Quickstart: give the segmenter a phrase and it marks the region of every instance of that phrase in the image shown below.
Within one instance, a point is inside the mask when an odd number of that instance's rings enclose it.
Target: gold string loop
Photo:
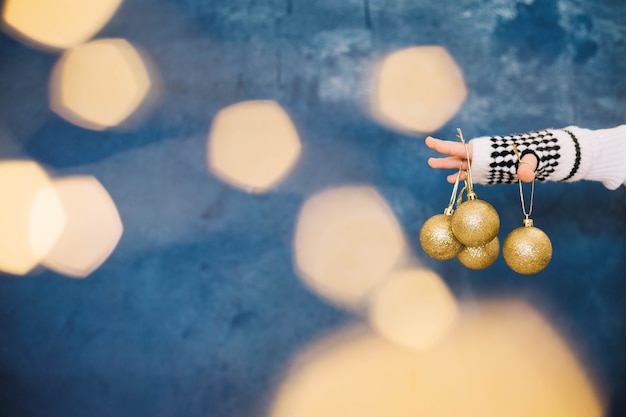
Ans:
[[[523,189],[522,182],[518,174],[518,180],[522,210],[525,217],[526,222],[530,221],[530,215],[532,214],[534,197],[534,192],[535,180],[532,181],[531,186],[530,202],[528,212],[526,209],[526,205],[525,205]],[[519,164],[526,163],[526,162],[521,160],[521,157],[518,151],[516,144],[512,144],[513,150],[518,160]]]
[[[466,155],[467,165],[467,178],[466,183],[468,198],[471,194],[475,199],[475,194],[473,188],[473,183],[471,171],[471,164],[468,145],[463,136],[461,129],[457,127],[457,137],[460,139],[464,146]],[[463,165],[461,162],[461,167]]]
[[[444,214],[452,215],[450,214],[452,214],[454,210],[454,206],[458,190],[458,189],[460,178],[462,171],[462,167],[460,167],[458,172],[456,178],[451,196],[449,202],[448,207],[444,210]]]

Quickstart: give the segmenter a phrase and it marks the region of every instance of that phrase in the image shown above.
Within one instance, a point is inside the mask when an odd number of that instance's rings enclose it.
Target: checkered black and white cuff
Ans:
[[[585,173],[590,169],[592,158],[591,144],[587,135],[579,135],[575,126],[562,129],[548,129],[520,134],[476,138],[471,140],[473,157],[472,162],[472,176],[474,183],[491,184],[513,183],[518,181],[517,174],[518,159],[513,150],[513,144],[515,144],[521,156],[531,153],[535,155],[538,161],[536,172],[536,179],[540,181],[577,181],[584,178]]]

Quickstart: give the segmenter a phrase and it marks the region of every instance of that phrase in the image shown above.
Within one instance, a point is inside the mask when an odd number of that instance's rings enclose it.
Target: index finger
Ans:
[[[430,148],[440,153],[451,156],[457,157],[462,159],[466,159],[467,157],[465,146],[463,143],[446,140],[437,139],[430,136],[425,139],[425,144]],[[472,148],[471,144],[468,144],[468,149],[470,159],[472,155]]]

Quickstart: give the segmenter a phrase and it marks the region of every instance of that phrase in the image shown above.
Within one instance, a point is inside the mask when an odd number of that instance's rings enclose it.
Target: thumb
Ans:
[[[518,166],[517,173],[519,179],[523,182],[532,182],[535,178],[535,169],[536,171],[538,161],[535,155],[529,153],[523,156]]]

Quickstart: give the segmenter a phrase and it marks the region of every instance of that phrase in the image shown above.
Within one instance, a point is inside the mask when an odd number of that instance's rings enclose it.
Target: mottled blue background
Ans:
[[[356,318],[336,309],[305,288],[293,271],[292,238],[299,208],[309,195],[329,187],[348,184],[372,184],[386,197],[421,260],[440,273],[458,297],[476,300],[501,295],[522,295],[534,300],[568,338],[609,394],[609,417],[626,416],[626,271],[626,188],[611,192],[598,183],[538,184],[535,199],[534,221],[551,237],[556,253],[546,271],[528,278],[512,273],[501,258],[487,271],[469,271],[456,262],[438,262],[426,258],[417,239],[423,220],[442,209],[450,194],[443,173],[429,169],[423,138],[396,133],[376,123],[363,110],[368,74],[383,55],[402,47],[437,44],[446,47],[463,72],[470,94],[458,114],[435,135],[451,139],[460,126],[467,137],[573,125],[591,128],[611,127],[626,122],[626,3],[622,0],[453,1],[415,0],[127,0],[97,38],[122,37],[146,51],[158,69],[164,86],[162,99],[147,120],[131,131],[94,132],[74,126],[48,111],[48,76],[59,55],[33,49],[0,34],[0,124],[18,144],[0,143],[1,158],[32,157],[58,175],[89,174],[101,181],[116,203],[126,230],[117,248],[105,264],[85,280],[75,280],[44,270],[23,278],[4,276],[0,281],[0,416],[56,417],[143,416],[237,417],[264,416],[281,374],[297,352],[324,333]],[[249,195],[226,185],[207,173],[205,162],[206,136],[215,113],[225,106],[246,99],[274,99],[289,112],[303,140],[303,155],[291,175],[268,195]],[[503,225],[517,225],[521,219],[517,186],[477,187],[478,194],[499,210]]]

